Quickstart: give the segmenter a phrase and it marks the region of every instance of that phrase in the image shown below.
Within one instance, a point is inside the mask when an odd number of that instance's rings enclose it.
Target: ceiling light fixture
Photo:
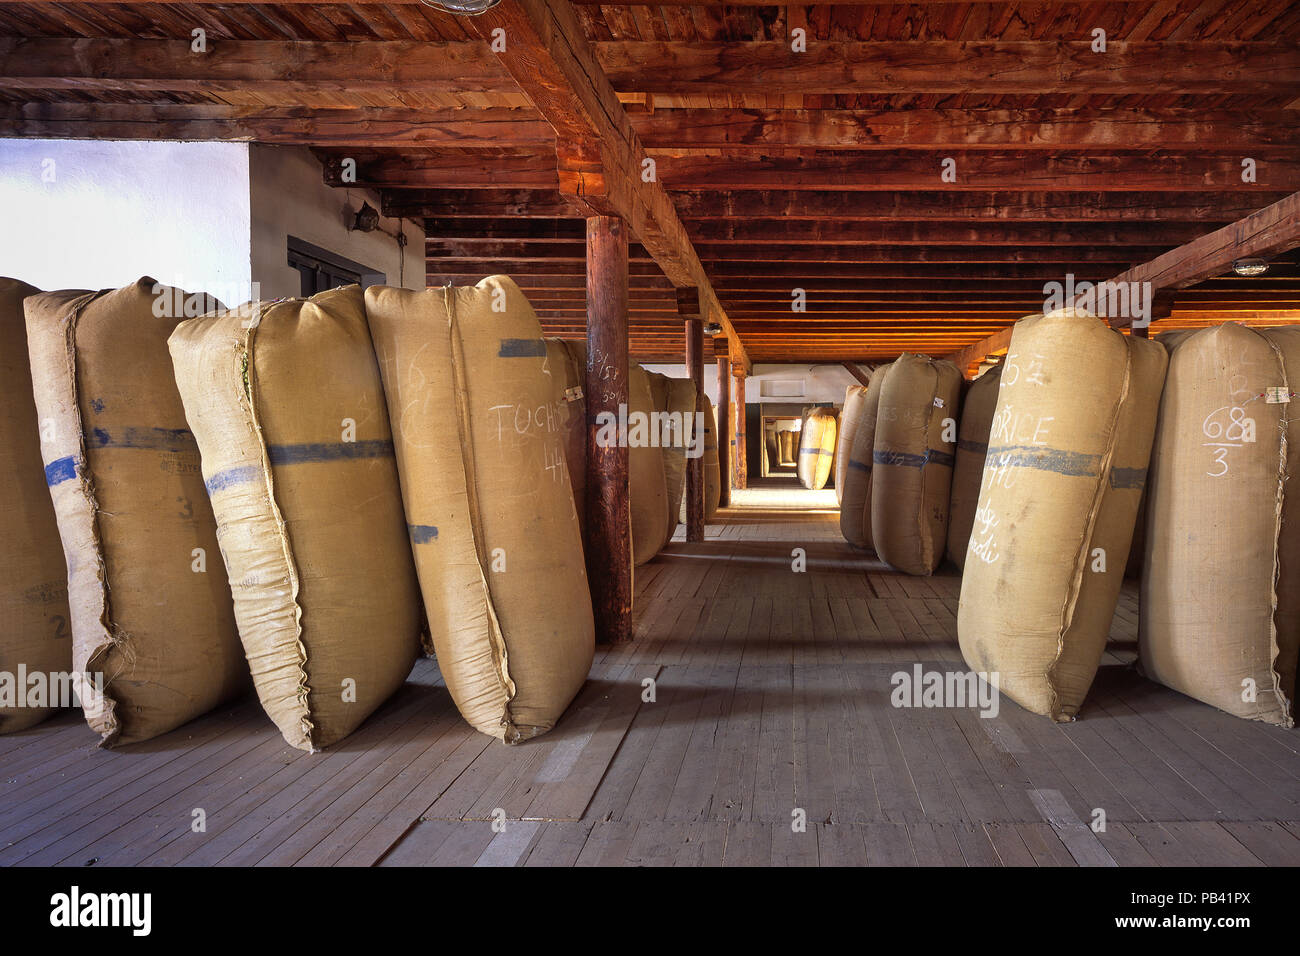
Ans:
[[[720,323],[714,322],[708,322],[703,325],[703,332],[708,335],[712,336],[716,336],[722,333],[723,329]]]
[[[423,4],[444,12],[455,14],[476,16],[485,12],[498,4],[501,0],[420,0]]]
[[[1251,277],[1258,276],[1268,272],[1269,264],[1265,259],[1252,257],[1235,260],[1233,264],[1233,270],[1238,276]]]
[[[366,232],[373,232],[379,227],[379,212],[367,202],[363,202],[362,207],[356,212],[352,230]]]

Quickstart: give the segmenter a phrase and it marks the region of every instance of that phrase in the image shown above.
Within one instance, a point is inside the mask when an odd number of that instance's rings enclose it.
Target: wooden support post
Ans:
[[[633,587],[628,448],[620,442],[607,445],[598,442],[597,416],[606,411],[619,418],[620,405],[626,408],[629,398],[628,343],[628,240],[625,222],[616,217],[595,216],[587,219],[587,360],[585,390],[588,420],[586,490],[586,561],[598,642],[610,642],[631,639]]]
[[[718,439],[720,490],[719,507],[726,507],[730,505],[732,481],[731,466],[732,457],[731,453],[730,402],[731,382],[729,357],[719,355],[717,362],[718,403],[716,407],[717,420],[715,433]]]
[[[704,498],[703,433],[695,436],[699,454],[695,457],[687,457],[686,505],[687,523],[686,541],[691,542],[702,542],[704,538],[705,515]],[[701,321],[698,317],[685,319],[684,328],[686,343],[685,349],[687,370],[696,394],[696,407],[702,409],[704,405],[703,360],[703,334]]]
[[[733,366],[735,393],[732,408],[732,425],[731,430],[735,459],[734,472],[735,478],[734,487],[738,489],[747,489],[746,414],[746,374],[742,366]]]

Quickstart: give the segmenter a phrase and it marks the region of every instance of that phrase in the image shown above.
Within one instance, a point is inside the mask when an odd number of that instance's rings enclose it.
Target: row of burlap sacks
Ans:
[[[494,276],[471,288],[425,290],[343,287],[303,300],[278,301],[184,320],[159,304],[193,298],[147,279],[117,291],[45,293],[10,279],[0,281],[0,320],[8,391],[0,465],[21,497],[3,525],[5,629],[0,637],[0,672],[70,673],[88,722],[107,745],[149,740],[231,699],[251,685],[289,744],[314,751],[349,734],[405,681],[424,639],[460,712],[475,728],[513,743],[549,730],[582,686],[592,662],[594,638],[580,527],[582,492],[572,486],[574,435],[583,431],[581,376],[559,366],[523,293],[507,278]],[[0,699],[0,733],[31,726],[51,709],[5,706]]]
[[[906,352],[895,361],[873,370],[867,386],[849,387],[840,420],[836,470],[842,536],[854,546],[874,550],[881,559],[897,570],[916,575],[931,575],[943,559],[949,531],[949,499],[955,461],[962,376],[952,363]]]
[[[1150,679],[1237,716],[1293,727],[1297,653],[1300,648],[1300,505],[1289,481],[1300,465],[1300,416],[1295,378],[1300,375],[1300,327],[1251,329],[1233,323],[1146,339],[1123,335],[1091,315],[1064,311],[1017,322],[1001,373],[977,407],[972,401],[983,375],[966,400],[973,442],[987,428],[987,448],[966,551],[958,620],[960,648],[973,671],[997,675],[1000,690],[1028,709],[1056,720],[1073,720],[1083,705],[1105,650],[1127,565],[1141,567],[1137,666]]]

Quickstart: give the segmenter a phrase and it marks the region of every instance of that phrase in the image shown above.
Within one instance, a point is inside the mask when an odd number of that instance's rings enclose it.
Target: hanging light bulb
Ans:
[[[447,13],[476,16],[499,4],[500,0],[420,0],[423,4]]]

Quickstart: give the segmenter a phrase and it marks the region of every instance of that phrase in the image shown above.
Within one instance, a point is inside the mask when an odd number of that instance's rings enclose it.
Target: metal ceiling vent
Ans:
[[[501,0],[420,0],[423,4],[448,13],[464,15],[480,15],[498,4]]]

